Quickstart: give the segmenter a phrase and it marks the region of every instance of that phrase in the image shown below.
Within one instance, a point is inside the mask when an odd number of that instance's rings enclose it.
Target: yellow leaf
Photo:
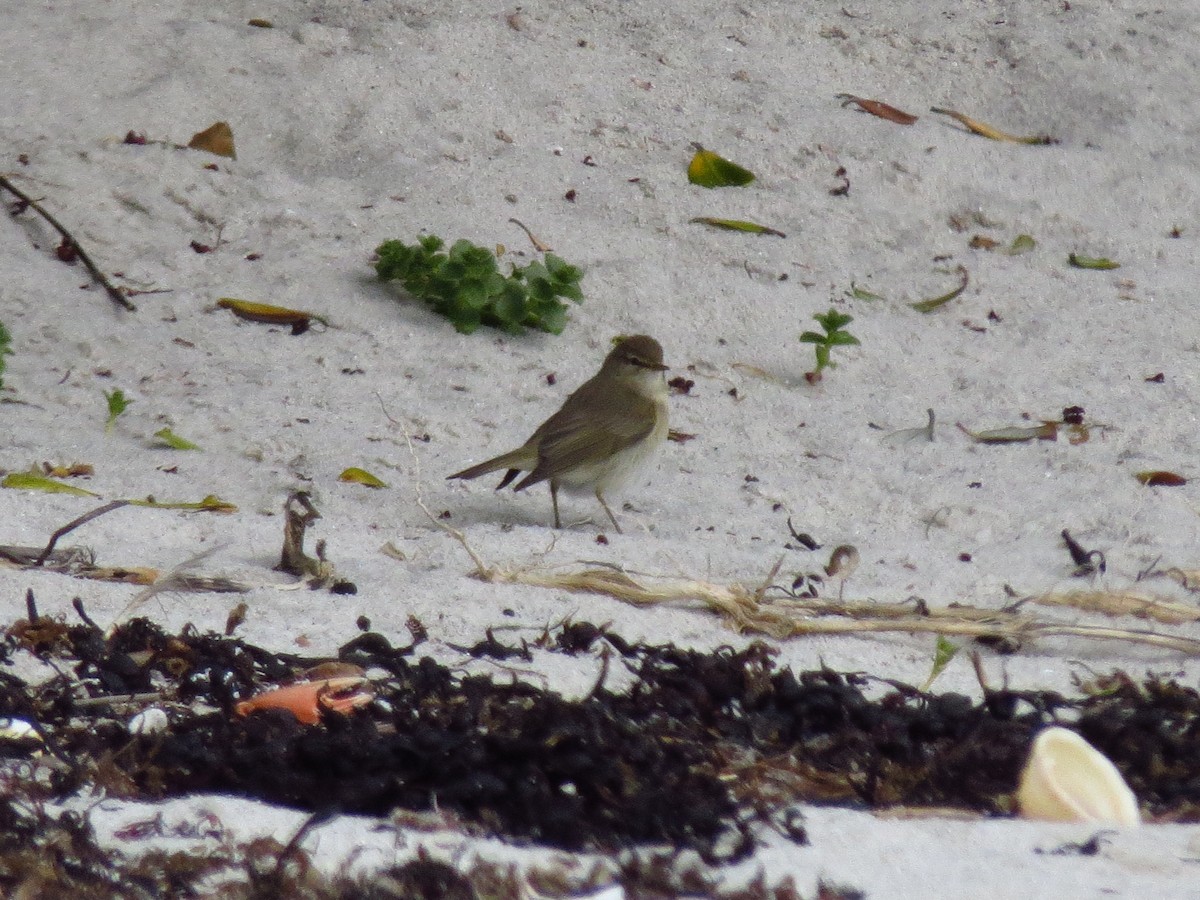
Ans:
[[[0,486],[7,488],[30,490],[79,496],[99,497],[100,495],[72,485],[66,484],[36,473],[10,473],[0,482]]]
[[[157,501],[152,498],[130,500],[128,504],[140,507],[158,509],[172,509],[192,511],[204,511],[224,513],[230,513],[238,511],[236,505],[222,500],[214,495],[208,495],[203,500],[196,502]]]
[[[98,567],[80,572],[79,577],[88,579],[108,582],[147,585],[153,584],[159,576],[158,570],[146,567]]]
[[[1057,139],[1047,135],[1023,136],[1014,136],[989,125],[970,118],[958,112],[948,109],[933,107],[930,112],[948,116],[958,121],[973,133],[994,140],[1024,144],[1047,145],[1060,143]]]
[[[778,230],[749,221],[706,217],[696,217],[690,221],[719,228],[757,234],[765,234],[785,238],[786,234]]]
[[[355,483],[374,488],[385,488],[388,486],[375,476],[363,469],[356,467],[351,467],[344,470],[339,476],[339,481],[350,483]]]
[[[710,188],[729,186],[743,186],[752,182],[756,178],[752,172],[720,156],[697,145],[697,151],[688,166],[688,178],[691,183]]]
[[[236,154],[233,135],[230,125],[222,120],[215,123],[208,128],[193,135],[187,146],[192,149],[197,149],[221,156],[236,159]]]
[[[960,430],[978,443],[992,444],[1022,442],[1038,439],[1043,440],[1057,440],[1057,422],[1044,422],[1039,425],[1030,427],[1012,426],[976,432],[971,431],[961,424],[957,423]]]
[[[56,478],[64,478],[73,477],[90,476],[94,474],[94,468],[91,464],[81,463],[74,463],[67,465],[44,463],[43,466],[44,474]]]
[[[229,310],[242,319],[255,322],[290,326],[294,335],[301,334],[308,330],[313,319],[328,328],[327,320],[310,312],[300,311],[274,305],[224,297],[217,300],[217,306]]]

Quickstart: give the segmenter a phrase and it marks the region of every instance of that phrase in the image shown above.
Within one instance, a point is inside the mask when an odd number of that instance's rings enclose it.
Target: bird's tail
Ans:
[[[447,479],[456,479],[469,480],[502,469],[508,470],[504,478],[497,489],[503,488],[513,481],[520,472],[530,469],[536,462],[536,458],[524,448],[517,449],[480,463],[448,476]]]

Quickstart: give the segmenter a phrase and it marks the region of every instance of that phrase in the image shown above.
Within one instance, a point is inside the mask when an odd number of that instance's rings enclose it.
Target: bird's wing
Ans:
[[[518,488],[556,477],[590,461],[606,459],[646,438],[653,430],[657,419],[655,401],[641,392],[622,385],[596,385],[589,381],[567,399],[563,407],[540,427],[529,443],[538,442],[538,463]]]

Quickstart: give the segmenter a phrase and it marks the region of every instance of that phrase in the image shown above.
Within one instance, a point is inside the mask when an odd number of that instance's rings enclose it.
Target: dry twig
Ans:
[[[59,539],[76,528],[113,510],[129,505],[129,500],[115,500],[79,517],[58,529],[52,534],[48,543],[40,555],[33,563],[33,567],[41,567],[52,554]]]
[[[74,236],[51,214],[35,200],[20,190],[6,177],[0,175],[0,187],[15,195],[24,205],[36,212],[61,235],[65,243],[73,248],[95,281],[102,286],[112,300],[128,311],[136,311],[137,307],[130,301],[122,290],[114,285],[93,261]]]

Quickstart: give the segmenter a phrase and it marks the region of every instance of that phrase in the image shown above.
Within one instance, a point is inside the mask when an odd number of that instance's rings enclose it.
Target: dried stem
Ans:
[[[115,509],[129,505],[129,500],[114,500],[90,512],[79,517],[58,529],[52,535],[48,543],[40,555],[33,564],[34,567],[41,567],[51,555],[59,539],[71,531],[90,521]]]
[[[485,564],[482,559],[467,541],[463,532],[447,524],[433,515],[423,499],[420,463],[407,428],[402,428],[407,447],[414,464],[414,494],[417,505],[434,525],[454,538],[464,549],[472,560],[476,568],[475,577],[485,581],[491,580],[488,576],[493,569]],[[384,414],[395,424],[399,424],[387,412],[384,407]]]
[[[47,223],[51,225],[74,250],[95,281],[102,286],[113,301],[128,311],[136,311],[137,307],[129,300],[121,289],[115,286],[93,261],[78,241],[58,220],[36,201],[20,190],[6,177],[0,175],[0,188],[7,190],[40,215]]]
[[[1147,630],[1088,625],[1075,625],[1040,619],[1016,611],[958,607],[917,609],[910,603],[799,601],[762,601],[760,592],[735,583],[726,585],[688,579],[663,579],[648,583],[610,569],[592,568],[574,571],[485,566],[473,552],[461,533],[449,528],[477,564],[471,576],[489,583],[519,584],[584,593],[601,594],[634,605],[645,606],[686,601],[697,602],[721,616],[729,627],[740,632],[756,632],[780,639],[818,634],[925,633],[972,638],[1006,638],[1020,642],[1050,637],[1076,637],[1092,640],[1115,640],[1200,656],[1200,640]]]
[[[552,252],[552,247],[539,240],[526,225],[516,218],[509,218],[509,222],[515,224],[524,231],[536,250],[543,253]]]

